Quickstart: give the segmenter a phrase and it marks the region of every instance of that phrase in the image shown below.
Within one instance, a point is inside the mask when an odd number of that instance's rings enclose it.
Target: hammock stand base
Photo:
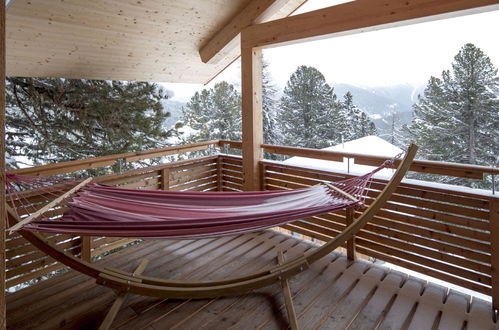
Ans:
[[[117,269],[100,267],[82,260],[60,250],[38,233],[25,230],[18,231],[26,240],[51,257],[73,269],[96,279],[96,283],[118,291],[159,298],[190,299],[202,299],[243,294],[253,290],[286,280],[307,269],[309,265],[320,259],[333,251],[355,236],[376,214],[397,188],[411,164],[417,151],[417,145],[411,145],[402,161],[400,161],[396,171],[384,189],[363,213],[334,238],[317,249],[313,251],[278,264],[266,270],[240,277],[208,282],[198,282],[160,279],[122,271]],[[8,220],[11,227],[19,221],[13,209],[6,205],[8,214]]]

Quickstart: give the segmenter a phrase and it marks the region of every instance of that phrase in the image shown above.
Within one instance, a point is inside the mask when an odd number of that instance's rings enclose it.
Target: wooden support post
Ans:
[[[346,245],[347,243],[346,249],[347,247],[347,259],[353,262],[356,258],[355,237],[350,238],[352,239],[347,240]],[[353,223],[353,222],[355,218],[355,213],[354,208],[351,207],[346,209],[346,225],[348,226]]]
[[[1,130],[0,135],[0,167],[1,171],[0,176],[0,183],[1,187],[0,192],[0,213],[1,217],[0,226],[0,283],[0,329],[6,329],[6,306],[5,291],[6,287],[5,280],[5,267],[6,247],[5,243],[6,237],[5,216],[6,212],[5,207],[6,198],[5,193],[5,115],[5,75],[6,71],[5,52],[5,4],[3,1],[0,7],[0,124]]]
[[[290,289],[288,280],[284,278],[281,280],[281,284],[283,291],[283,293],[289,321],[290,327],[293,330],[299,329],[295,311],[294,306],[292,301],[292,297]],[[278,264],[281,265],[285,263],[284,255],[282,251],[278,251]]]
[[[165,168],[161,170],[161,179],[160,177],[161,183],[161,189],[164,190],[169,190],[170,180],[170,170],[169,168]]]
[[[123,291],[120,292],[115,301],[109,310],[99,329],[100,330],[105,330],[110,329],[113,322],[122,305],[128,296],[128,292]],[[134,271],[133,275],[141,275],[147,266],[150,260],[144,259]]]
[[[217,190],[219,191],[223,191],[223,187],[222,168],[223,170],[222,162],[222,158],[220,155],[217,159]]]
[[[241,55],[242,77],[242,130],[243,140],[242,144],[243,162],[243,189],[246,191],[256,191],[260,189],[261,185],[260,181],[261,177],[259,171],[259,162],[263,157],[263,152],[261,146],[263,142],[263,126],[262,93],[262,67],[261,50],[256,48],[241,48]]]
[[[494,310],[499,310],[499,198],[491,198],[490,203],[490,214],[489,218],[490,224],[491,250],[492,286],[492,302]]]
[[[91,236],[81,236],[81,258],[82,260],[87,262],[91,262]]]

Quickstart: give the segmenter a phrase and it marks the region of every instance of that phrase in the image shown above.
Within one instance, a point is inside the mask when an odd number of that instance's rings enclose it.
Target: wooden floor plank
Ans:
[[[438,328],[439,330],[450,329],[463,329],[464,323],[466,320],[468,304],[470,297],[458,292],[451,290],[442,309],[442,316],[439,323]]]
[[[469,305],[469,297],[461,293],[452,291],[446,294],[446,289],[392,270],[385,276],[386,268],[361,260],[350,263],[343,254],[333,253],[311,265],[309,269],[290,279],[291,292],[301,328],[396,329],[402,328],[423,329],[427,328],[450,329],[498,329],[499,325],[492,323],[490,302],[474,299]],[[217,279],[246,274],[275,265],[278,250],[286,251],[287,260],[318,246],[275,231],[267,231],[262,233],[201,240],[148,240],[107,257],[97,263],[131,271],[145,258],[152,260],[144,274],[150,276],[199,280]],[[131,295],[120,310],[112,327],[123,329],[257,329],[280,329],[289,326],[280,284],[276,284],[245,295],[203,300],[169,300]],[[7,329],[93,329],[98,327],[116,296],[115,292],[105,287],[97,286],[94,280],[71,270],[67,273],[7,296]]]
[[[467,318],[467,330],[474,330],[493,329],[493,326],[490,321],[492,317],[492,312],[491,305],[482,300],[478,299],[472,299],[471,304],[470,311]],[[498,328],[496,324],[496,329]]]
[[[229,312],[231,317],[226,317],[223,321],[212,317],[209,321],[202,326],[206,327],[209,322],[214,326],[218,323],[218,326],[225,327],[229,326],[234,319],[238,320],[237,314],[238,310],[237,306],[244,306],[244,312],[249,313],[253,306],[259,305],[263,302],[265,302],[268,294],[265,288],[261,290],[256,290],[256,292],[251,294],[241,296],[236,300],[228,303],[236,302],[236,308],[233,308],[237,313],[230,313],[230,308],[225,308],[223,312],[227,315]],[[293,242],[286,240],[284,244],[280,243],[277,248],[269,250],[262,256],[259,259],[270,261],[275,265],[275,256],[272,255],[278,250],[284,250],[292,256],[303,253],[310,246],[306,244],[294,244]],[[256,260],[239,269],[239,273],[243,268],[246,272],[249,267],[254,267],[259,263],[255,263]],[[219,305],[226,307],[228,300],[220,300],[218,298],[214,305]],[[164,323],[157,325],[165,327],[169,323]],[[271,291],[276,290],[273,285]],[[202,309],[196,312],[202,312],[205,309]],[[267,262],[265,266],[269,266]],[[260,269],[263,267],[260,264]],[[168,322],[171,322],[169,318]]]
[[[9,312],[15,314],[17,309],[20,309],[21,313],[26,314],[25,306],[30,305],[34,302],[41,300],[46,301],[46,300],[54,297],[55,290],[61,293],[67,293],[66,289],[72,288],[76,285],[80,285],[84,283],[84,279],[89,278],[84,275],[73,272],[69,272],[60,276],[54,277],[47,280],[43,281],[36,285],[36,296],[24,293],[23,290],[16,292],[9,297]],[[126,250],[126,258],[140,259],[158,248],[152,241],[151,244],[145,243],[139,248],[131,247]],[[130,262],[121,258],[125,255],[125,251],[115,253],[96,263],[103,266],[111,265],[115,267],[128,266]],[[11,296],[14,300],[10,303]]]
[[[180,308],[188,306],[182,302],[170,300],[165,300],[160,303],[149,309],[145,312],[140,313],[140,317],[134,320],[129,320],[126,322],[126,326],[129,327],[131,326],[137,328],[148,325],[155,322],[170,322],[170,315],[178,315],[180,310],[184,310]],[[281,242],[281,238],[272,239],[271,237],[265,244],[269,246],[265,251],[271,251],[275,245]],[[238,272],[234,272],[233,274],[225,274],[225,276],[233,276],[238,274]],[[196,308],[197,304],[196,302],[190,306]],[[223,245],[223,251],[227,251],[225,249],[228,245]],[[251,263],[250,266],[255,267],[256,263]],[[244,259],[243,257],[238,259]],[[241,271],[239,269],[239,274]]]
[[[228,236],[216,240],[212,239],[202,243],[192,243],[177,252],[173,258],[161,259],[160,261],[156,260],[156,266],[150,273],[148,272],[144,275],[151,276],[155,276],[163,278],[181,278],[183,273],[188,271],[190,262],[197,264],[201,263],[204,255],[208,254],[215,249],[223,247],[227,242],[236,241],[238,237]],[[135,315],[130,313],[131,318],[124,320],[120,317],[117,317],[116,324],[124,326],[129,326],[136,327],[149,322],[148,318],[156,319],[155,313],[163,314],[172,308],[176,308],[177,303],[170,300],[157,299],[148,297],[135,296],[127,305],[135,311]]]
[[[271,307],[275,304],[274,295],[280,286],[277,282],[276,284],[262,289],[256,290],[252,293],[241,296],[240,299],[233,301],[223,301],[223,305],[226,306],[223,319],[212,318],[210,322],[202,326],[202,328],[209,328],[214,327],[217,323],[224,328],[229,328],[235,325],[243,319],[254,313],[254,310],[260,306],[267,306],[271,310],[275,310]],[[276,248],[266,252],[265,257],[268,261],[274,265],[276,264],[277,251],[284,251],[290,258],[303,253],[312,246],[306,244],[296,244],[291,241],[285,241],[276,247]],[[230,303],[230,307],[226,305]]]
[[[358,283],[364,272],[368,271],[369,267],[366,262],[357,262],[350,265],[333,285],[319,293],[307,307],[302,310],[297,306],[297,311],[299,314],[299,321],[302,329],[313,329],[325,317],[331,314],[333,310],[337,307],[355,287]]]
[[[298,306],[303,306],[319,292],[331,285],[332,279],[337,278],[345,269],[349,263],[347,259],[337,254],[325,258],[312,265],[308,271],[301,273],[289,280],[293,302],[296,309],[298,320],[298,324],[300,325],[298,310]],[[234,326],[234,328],[247,326],[257,328],[282,328],[284,316],[286,315],[285,305],[280,292],[276,292],[274,300],[279,304],[279,310],[273,313],[269,313],[261,306],[251,314]],[[273,315],[279,313],[279,319]],[[262,322],[261,317],[262,315],[265,316]]]
[[[438,286],[428,282],[422,295],[419,299],[417,308],[409,327],[410,330],[433,329],[439,315],[443,306],[443,302],[446,295],[447,289],[441,286]]]
[[[396,298],[391,308],[380,324],[379,329],[400,329],[406,322],[413,308],[418,302],[423,287],[423,283],[421,280],[417,280],[413,278],[409,278],[399,290]]]
[[[36,318],[37,314],[53,313],[49,306],[53,303],[74,299],[78,292],[84,292],[95,287],[95,282],[86,276],[76,272],[71,272],[60,277],[56,277],[46,281],[48,283],[43,283],[43,287],[41,291],[36,291],[37,285],[25,290],[26,299],[19,299],[9,306],[9,318],[14,322],[21,322],[21,320],[28,318]],[[128,251],[127,257],[131,256],[139,258],[155,250],[154,244],[144,249],[140,249]],[[98,264],[109,263],[115,264],[112,260],[103,260]],[[122,260],[123,265],[129,265],[129,261]],[[45,302],[42,304],[38,303],[41,301]],[[46,285],[51,284],[51,286]]]
[[[405,281],[406,277],[399,273],[391,272],[378,284],[378,289],[373,296],[353,321],[349,327],[350,330],[360,330],[375,329],[378,324],[382,321],[384,315],[391,307],[395,298],[395,296],[403,282]]]
[[[366,273],[362,275],[359,281],[353,290],[349,293],[347,297],[337,304],[330,314],[325,316],[316,326],[316,328],[327,329],[343,329],[348,327],[353,321],[357,315],[374,295],[377,292],[379,284],[385,276],[387,271],[378,267],[371,267]]]

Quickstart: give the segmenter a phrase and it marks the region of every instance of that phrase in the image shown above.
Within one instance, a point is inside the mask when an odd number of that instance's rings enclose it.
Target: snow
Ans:
[[[322,149],[323,150],[343,152],[392,158],[404,151],[377,136],[367,136],[358,139]],[[362,174],[372,171],[375,167],[366,165],[355,164],[354,158],[344,158],[343,162],[339,162],[315,159],[303,157],[291,157],[283,162],[290,165],[302,166],[315,169],[331,171],[339,171],[357,175]],[[383,169],[375,177],[390,178],[394,171],[393,169]]]

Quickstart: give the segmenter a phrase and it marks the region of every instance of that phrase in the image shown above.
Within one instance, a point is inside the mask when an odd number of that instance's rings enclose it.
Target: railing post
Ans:
[[[347,254],[347,259],[353,262],[356,258],[356,256],[355,237],[351,238],[353,239],[348,240],[346,244]],[[346,209],[346,226],[348,226],[353,223],[355,216],[355,212],[354,208],[350,207]]]
[[[499,310],[499,198],[490,198],[490,214],[489,218],[490,224],[491,250],[492,286],[492,301],[494,310]]]
[[[261,161],[260,163],[260,190],[262,191],[266,190],[265,183],[265,174],[266,166]]]
[[[218,156],[217,161],[217,190],[219,191],[223,191],[223,177],[222,179],[223,172],[222,174],[223,167],[222,160],[222,156]]]
[[[170,186],[169,180],[170,182],[170,169],[168,168],[164,168],[159,172],[161,172],[160,176],[161,184],[161,189],[164,190],[169,190],[169,184]]]
[[[91,262],[91,236],[81,236],[81,258],[82,260],[87,262]]]

